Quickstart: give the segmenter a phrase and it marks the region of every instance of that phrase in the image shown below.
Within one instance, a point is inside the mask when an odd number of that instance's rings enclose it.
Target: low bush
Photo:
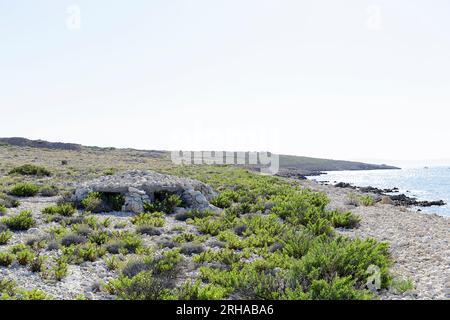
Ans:
[[[34,258],[30,263],[30,271],[38,273],[38,272],[42,272],[44,271],[46,267],[45,263],[46,263],[47,258],[46,256],[38,255],[34,257]]]
[[[227,297],[229,290],[220,286],[213,285],[209,284],[205,285],[200,281],[196,281],[195,283],[190,282],[186,282],[175,294],[178,300],[221,300]]]
[[[181,253],[188,255],[198,254],[204,251],[205,249],[203,245],[198,243],[186,243],[181,246]]]
[[[0,221],[4,224],[10,229],[14,231],[24,231],[29,229],[35,225],[36,223],[32,215],[32,212],[28,210],[25,210],[14,216],[4,218]]]
[[[354,214],[349,211],[347,211],[343,213],[337,211],[332,211],[330,214],[331,216],[330,220],[335,228],[350,228],[350,229],[358,227],[360,222],[360,217]]]
[[[23,266],[25,266],[29,264],[33,261],[36,256],[34,252],[31,250],[27,248],[16,253],[16,259],[19,264]]]
[[[393,279],[391,284],[390,289],[396,294],[402,294],[406,292],[410,291],[414,289],[414,282],[410,279]]]
[[[83,244],[87,242],[87,238],[81,235],[75,234],[68,234],[61,239],[61,245],[65,246],[66,247],[70,247],[68,246]]]
[[[90,192],[87,197],[81,201],[81,204],[85,210],[95,213],[99,213],[107,211],[107,209],[102,200],[101,197],[100,193],[94,192]]]
[[[243,254],[237,253],[233,250],[225,248],[226,249],[221,249],[217,251],[214,251],[210,249],[199,254],[193,258],[195,262],[199,263],[203,263],[207,262],[209,263],[214,262],[218,262],[227,265],[232,265],[240,261]]]
[[[155,199],[153,203],[145,202],[144,205],[144,211],[149,213],[158,212],[163,212],[167,214],[173,213],[174,209],[182,205],[182,201],[179,195],[164,192],[155,193]]]
[[[124,196],[118,193],[108,193],[92,192],[87,195],[87,197],[81,201],[81,205],[88,211],[95,213],[107,212],[116,211],[121,211],[124,204],[125,204],[125,200]]]
[[[6,245],[8,242],[12,237],[12,232],[8,230],[5,230],[0,232],[0,245]]]
[[[36,195],[39,191],[39,187],[33,184],[29,183],[19,183],[15,185],[9,190],[9,194],[19,197],[32,197]]]
[[[30,175],[42,177],[49,176],[51,176],[51,172],[45,168],[43,167],[38,166],[29,164],[26,164],[15,168],[8,172],[11,175],[15,174],[20,175]]]
[[[373,206],[375,203],[375,201],[373,197],[369,195],[363,195],[359,197],[359,199],[360,203],[364,206]]]
[[[70,217],[74,215],[76,212],[76,210],[72,203],[62,203],[64,204],[60,204],[48,207],[42,210],[42,213],[51,215],[55,215],[58,214],[66,217]]]
[[[67,257],[63,255],[55,259],[55,264],[53,268],[52,269],[52,273],[54,277],[57,281],[60,281],[67,275],[69,266],[68,263],[68,259]]]
[[[313,280],[307,292],[303,292],[302,290],[297,290],[297,292],[288,290],[284,298],[294,300],[367,300],[372,298],[374,296],[368,291],[355,289],[355,285],[354,280],[350,277],[346,277],[342,278],[337,276],[330,281],[322,280]]]
[[[233,190],[231,190],[227,189],[219,194],[219,195],[210,201],[211,204],[217,207],[225,209],[231,207],[231,206],[234,202],[238,202],[239,198],[239,194]]]
[[[115,294],[119,299],[130,300],[162,300],[170,297],[170,288],[172,286],[170,279],[158,277],[154,276],[150,270],[146,272],[142,272],[132,278],[128,278],[123,275],[116,280],[111,281],[108,286],[109,292]]]
[[[111,254],[118,254],[122,251],[124,250],[128,252],[129,251],[125,248],[125,244],[123,241],[117,240],[113,240],[109,242],[108,242],[105,246],[106,251]]]
[[[7,210],[5,206],[1,204],[0,205],[0,216],[6,214],[7,212]]]
[[[94,231],[89,237],[89,240],[90,242],[95,244],[100,245],[104,244],[108,242],[110,238],[110,234],[108,231],[96,230],[98,231]]]
[[[291,270],[291,280],[297,283],[301,283],[305,284],[314,280],[325,280],[329,282],[333,280],[337,275],[342,278],[351,277],[355,282],[356,288],[361,288],[365,286],[370,273],[369,267],[373,265],[380,269],[380,279],[382,288],[387,288],[391,280],[388,269],[391,264],[388,251],[389,246],[385,243],[378,243],[372,239],[361,240],[357,239],[353,241],[343,237],[339,237],[332,239],[322,236],[315,240],[306,254],[294,264]]]
[[[103,248],[92,243],[88,243],[88,244],[82,246],[78,248],[77,247],[76,254],[80,260],[85,261],[95,262],[97,259],[105,255],[106,251],[107,250]]]
[[[126,232],[121,235],[120,239],[123,244],[125,249],[130,253],[134,253],[143,246],[143,240],[137,234],[131,233]]]
[[[136,228],[136,232],[140,234],[143,234],[151,236],[158,236],[162,234],[162,233],[161,229],[155,228],[154,226],[146,225],[140,225]]]
[[[11,265],[15,259],[15,255],[11,253],[5,252],[0,252],[0,266],[7,267]]]
[[[135,216],[131,218],[131,222],[135,225],[139,226],[143,225],[155,227],[163,227],[165,223],[164,214],[163,214],[159,212],[155,212],[153,213],[143,213],[136,215]]]

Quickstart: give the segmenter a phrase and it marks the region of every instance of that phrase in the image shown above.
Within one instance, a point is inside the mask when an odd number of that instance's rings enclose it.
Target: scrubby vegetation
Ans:
[[[120,211],[125,201],[124,197],[120,194],[108,193],[90,192],[86,198],[82,200],[81,204],[83,208],[90,212],[97,213],[115,211]]]
[[[144,211],[149,213],[158,212],[164,212],[168,214],[171,214],[175,208],[182,205],[182,200],[178,195],[174,194],[169,194],[165,192],[161,192],[159,193],[155,193],[155,198],[152,203],[144,202]]]
[[[121,210],[125,199],[119,194],[91,193],[81,203],[71,204],[69,196],[64,196],[61,201],[42,210],[43,216],[39,223],[47,223],[44,232],[13,246],[19,234],[13,232],[27,230],[37,224],[30,211],[12,214],[5,209],[12,207],[14,198],[0,192],[0,212],[7,216],[0,218],[0,244],[7,244],[0,253],[0,266],[5,267],[17,264],[39,275],[43,280],[55,283],[66,278],[73,268],[102,265],[115,279],[100,283],[96,289],[104,295],[110,294],[119,299],[364,299],[377,297],[366,287],[375,265],[381,288],[388,288],[392,283],[389,273],[390,261],[387,244],[370,240],[351,240],[337,234],[335,228],[356,228],[360,218],[348,211],[327,210],[328,199],[325,195],[301,188],[299,184],[276,177],[258,175],[247,170],[224,166],[198,166],[160,167],[142,155],[142,168],[197,179],[211,185],[219,194],[210,203],[224,210],[220,212],[204,210],[174,209],[185,205],[177,194],[156,194],[154,203],[146,203],[141,214],[129,216],[114,213],[106,216],[102,213]],[[32,176],[25,175],[11,166],[6,168],[12,173],[2,183],[2,190],[16,196],[52,195],[69,191],[63,182],[67,180],[76,181],[114,173],[130,166],[141,166],[134,158],[128,163],[102,163],[98,159],[82,172],[75,165],[79,160],[67,157],[71,162],[61,166],[61,156],[55,166],[49,166],[52,176],[41,174],[31,170],[21,172],[33,172]],[[6,297],[49,298],[43,292],[19,293],[5,285],[0,291]],[[400,291],[410,286],[406,283],[396,284]],[[364,202],[358,199],[358,206]]]
[[[390,261],[387,244],[370,240],[351,240],[336,234],[334,228],[355,228],[360,219],[349,212],[330,211],[326,209],[328,201],[325,195],[300,188],[297,184],[286,182],[278,178],[255,175],[245,170],[223,167],[179,167],[169,173],[192,177],[213,185],[221,193],[212,201],[215,205],[224,209],[221,214],[193,212],[186,212],[181,220],[193,226],[200,234],[182,232],[171,239],[180,245],[180,249],[163,251],[163,257],[149,253],[141,255],[140,260],[133,260],[123,268],[120,277],[107,285],[108,291],[122,299],[223,299],[231,296],[246,299],[368,299],[374,297],[367,287],[373,266],[380,271],[377,275],[381,288],[387,288],[391,283],[389,272]],[[155,207],[147,208],[147,212],[134,217],[131,222],[143,230],[142,234],[159,235],[155,228],[163,226],[164,214],[171,213],[172,208],[159,206],[160,211],[155,211]],[[176,277],[172,271],[181,267],[183,260],[178,258],[181,253],[187,260],[192,259],[199,269],[200,278],[185,282],[180,288],[174,285]],[[222,248],[217,249],[207,248],[201,243],[213,236]],[[112,261],[112,268],[118,269],[117,261]]]
[[[50,215],[59,215],[67,217],[73,216],[75,214],[76,210],[72,203],[64,203],[62,204],[56,205],[45,208],[42,212],[42,213]]]
[[[18,183],[10,189],[9,193],[14,196],[21,197],[31,197],[36,195],[39,191],[40,190],[38,186],[34,184],[28,183]]]
[[[24,210],[26,211],[21,211],[19,214],[4,218],[0,221],[10,229],[16,231],[20,231],[27,230],[34,226],[35,225],[35,221],[32,215],[32,211]]]
[[[7,279],[0,279],[0,300],[48,300],[52,298],[41,290],[36,289],[28,291],[19,289],[14,281]]]
[[[20,175],[37,176],[40,177],[51,176],[51,172],[45,168],[43,167],[38,166],[29,164],[26,164],[12,169],[12,170],[9,171],[10,176],[15,174]]]
[[[347,198],[346,203],[346,204],[356,206],[361,206],[359,205],[367,206],[371,206],[375,204],[375,201],[373,197],[369,195],[359,195],[354,193],[350,193]]]

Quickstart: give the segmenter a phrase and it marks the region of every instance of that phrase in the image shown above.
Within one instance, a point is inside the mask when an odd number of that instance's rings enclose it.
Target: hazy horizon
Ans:
[[[37,2],[0,0],[0,35],[2,42],[0,85],[2,89],[0,108],[2,115],[1,137],[15,137],[125,148],[168,150],[210,150],[269,151],[280,154],[391,164],[412,163],[427,165],[450,163],[450,151],[444,144],[450,137],[449,115],[450,95],[450,41],[449,1],[439,0],[429,3],[421,1],[347,0],[344,5],[331,0],[301,1],[285,0],[213,1],[135,1],[129,4],[103,0],[41,1]]]

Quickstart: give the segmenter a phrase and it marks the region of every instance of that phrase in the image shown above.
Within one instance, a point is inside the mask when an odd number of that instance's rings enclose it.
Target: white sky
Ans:
[[[324,1],[274,0],[110,1],[0,0],[0,137],[17,136],[91,145],[154,149],[270,151],[280,153],[343,159],[394,160],[450,159],[450,150],[447,146],[450,136],[450,2],[446,0],[372,0]],[[80,9],[80,29],[73,29],[78,19],[66,20],[75,14],[67,7],[74,4]]]

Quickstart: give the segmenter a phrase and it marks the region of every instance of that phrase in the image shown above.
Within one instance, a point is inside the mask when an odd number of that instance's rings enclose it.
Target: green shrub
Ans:
[[[127,233],[122,234],[120,238],[121,242],[122,242],[125,249],[130,253],[134,253],[143,246],[143,240],[136,234],[125,232]]]
[[[17,290],[16,283],[12,280],[4,278],[5,279],[0,279],[0,300],[2,300],[10,298],[14,296],[17,292]]]
[[[160,257],[156,259],[155,260],[156,264],[154,269],[153,272],[158,274],[161,273],[169,271],[173,271],[182,260],[179,249],[176,249],[172,250],[163,251]]]
[[[197,281],[194,283],[187,281],[176,293],[177,299],[182,300],[222,300],[228,296],[229,290],[225,288],[218,286],[209,284],[203,285],[201,281]]]
[[[27,183],[18,183],[10,189],[9,193],[14,196],[21,197],[31,197],[36,195],[39,191],[39,187],[33,184]]]
[[[315,240],[306,254],[294,264],[291,270],[291,280],[298,284],[311,282],[314,280],[325,280],[329,282],[336,276],[343,278],[350,277],[354,280],[356,288],[361,288],[365,286],[370,275],[369,266],[377,266],[380,270],[380,279],[382,288],[387,288],[390,283],[390,277],[388,269],[391,264],[388,250],[389,246],[384,243],[378,243],[372,239],[361,240],[357,239],[353,241],[343,237],[339,237],[332,239],[322,236]]]
[[[32,289],[34,290],[27,291],[23,291],[21,292],[22,300],[50,300],[50,296],[46,293],[43,291],[39,289]]]
[[[100,245],[107,243],[110,237],[110,234],[106,231],[102,231],[98,230],[94,232],[89,236],[89,241],[95,244]]]
[[[147,202],[144,203],[144,211],[149,213],[158,212],[163,212],[169,214],[173,213],[174,209],[182,205],[182,200],[178,195],[165,192],[161,192],[159,193],[155,193],[155,201],[151,203]]]
[[[142,272],[132,278],[122,276],[117,279],[110,282],[107,287],[110,293],[117,295],[118,299],[129,300],[163,300],[170,296],[170,284],[166,278],[154,277],[151,271]]]
[[[359,199],[360,203],[364,206],[373,206],[375,203],[375,201],[372,196],[368,195],[363,195],[359,197]]]
[[[299,232],[292,231],[287,234],[285,238],[282,242],[282,252],[287,255],[296,259],[299,259],[305,255],[308,251],[311,246],[312,242],[314,238],[313,234],[305,231]]]
[[[355,289],[355,284],[351,277],[341,278],[337,276],[329,282],[322,279],[320,280],[313,280],[308,292],[304,292],[300,290],[293,292],[289,290],[284,298],[286,299],[299,300],[364,300],[372,299],[372,295],[369,291]]]
[[[324,193],[315,193],[307,189],[302,190],[294,193],[290,192],[286,194],[274,196],[270,199],[274,204],[271,210],[271,212],[285,219],[291,217],[295,217],[299,223],[306,225],[315,214],[324,212],[325,208],[329,201]]]
[[[7,213],[7,210],[5,206],[1,204],[0,205],[0,215],[3,215]]]
[[[193,257],[194,262],[199,263],[209,262],[209,263],[213,262],[217,262],[222,263],[226,265],[233,265],[241,260],[242,254],[237,253],[233,250],[225,248],[226,249],[221,249],[217,251],[209,250],[203,252]]]
[[[131,218],[131,222],[135,225],[139,226],[143,225],[155,227],[163,227],[165,223],[165,219],[163,218],[163,214],[159,212],[155,212],[153,213],[143,213],[136,215]]]
[[[15,259],[15,258],[14,254],[6,252],[0,252],[0,266],[6,267],[10,266]]]
[[[213,236],[217,236],[220,232],[226,230],[228,226],[226,221],[223,219],[212,219],[211,217],[207,217],[205,218],[196,218],[193,220],[193,224],[197,227],[198,231],[204,234],[208,234]]]
[[[14,216],[4,218],[0,221],[3,223],[10,229],[14,231],[22,231],[27,230],[34,226],[36,223],[32,215],[32,212],[28,210],[25,210]]]
[[[103,248],[96,245],[92,243],[89,243],[81,247],[80,246],[76,252],[78,257],[83,261],[88,261],[93,262],[97,260],[99,258],[105,255],[106,251],[107,250]]]
[[[9,231],[9,230],[5,230],[0,232],[0,245],[6,245],[8,242],[12,237],[12,232]]]
[[[222,192],[216,197],[210,201],[211,204],[217,207],[222,208],[228,208],[234,203],[232,202],[237,202],[239,199],[239,195],[237,192],[228,189]]]
[[[36,256],[34,252],[29,249],[25,249],[16,253],[16,259],[19,264],[23,266],[25,266],[29,264],[33,261]]]
[[[68,261],[67,257],[63,255],[64,256],[61,256],[55,260],[55,264],[52,270],[54,276],[57,281],[61,281],[67,274],[69,265],[68,266]]]
[[[215,215],[214,211],[207,209],[202,210],[196,209],[191,209],[193,210],[188,210],[184,212],[176,214],[175,219],[179,221],[186,221],[187,219],[204,218],[210,217]]]
[[[410,279],[393,279],[391,284],[391,288],[394,293],[398,294],[402,294],[406,292],[410,291],[414,289],[414,282]]]
[[[46,256],[38,255],[34,257],[34,258],[30,263],[30,270],[33,272],[42,272],[44,271],[46,266],[45,265],[47,258]]]
[[[10,175],[14,174],[23,175],[30,175],[43,177],[46,176],[51,176],[51,172],[45,168],[38,166],[29,164],[25,164],[25,165],[20,166],[13,169],[9,172]]]
[[[316,221],[310,221],[308,222],[306,227],[308,231],[309,231],[316,236],[322,235],[323,234],[328,235],[332,235],[333,233],[333,229],[332,224],[329,220],[322,218],[318,217]]]
[[[110,257],[106,257],[104,260],[106,265],[108,269],[109,270],[114,271],[112,270],[116,270],[120,267],[120,263],[116,256],[112,256]]]
[[[111,176],[116,174],[117,173],[117,169],[113,168],[110,168],[106,169],[103,173],[103,175],[107,176]]]
[[[88,211],[95,213],[107,212],[114,211],[121,211],[124,204],[125,200],[124,196],[118,193],[106,193],[92,192],[87,195],[87,197],[81,201],[81,205]]]
[[[54,205],[46,208],[42,210],[42,213],[51,215],[55,215],[58,214],[66,217],[70,217],[74,215],[76,212],[76,210],[72,203],[64,203],[62,204]]]
[[[336,211],[332,211],[330,214],[330,218],[332,225],[336,228],[355,228],[359,225],[360,221],[360,217],[354,214],[349,211],[343,213]]]
[[[106,210],[105,206],[103,204],[100,193],[94,192],[90,192],[87,197],[81,201],[81,205],[88,211],[95,213],[100,213]]]

